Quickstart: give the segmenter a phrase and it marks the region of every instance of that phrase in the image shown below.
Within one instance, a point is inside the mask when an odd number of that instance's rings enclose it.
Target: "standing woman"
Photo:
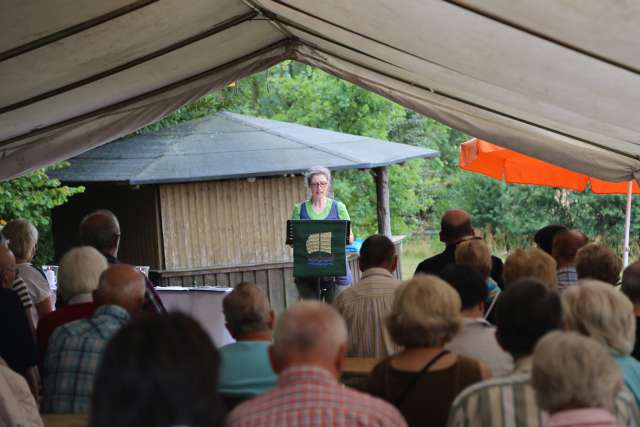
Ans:
[[[326,167],[314,166],[309,169],[305,176],[305,182],[310,196],[308,200],[298,203],[294,207],[291,218],[295,220],[351,220],[346,207],[343,203],[328,197],[331,193],[331,173]],[[325,295],[326,302],[332,302],[344,288],[352,283],[352,275],[347,261],[346,270],[347,276],[335,277],[335,286],[329,286],[328,291]],[[317,297],[317,281],[312,278],[295,278],[296,284],[300,297],[304,299],[312,299]],[[353,233],[350,231],[349,243],[354,242]]]
[[[14,253],[19,277],[24,281],[30,296],[36,308],[33,318],[34,326],[37,325],[38,319],[53,310],[51,291],[47,279],[43,272],[32,265],[31,261],[35,255],[37,247],[38,236],[38,232],[34,225],[28,221],[23,219],[19,219],[9,222],[2,230],[2,234],[9,242],[9,249]]]

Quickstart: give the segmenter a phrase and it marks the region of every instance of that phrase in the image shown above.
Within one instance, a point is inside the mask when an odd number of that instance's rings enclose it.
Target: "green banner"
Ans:
[[[301,220],[293,222],[294,277],[342,276],[346,275],[345,246],[348,221],[340,220]]]

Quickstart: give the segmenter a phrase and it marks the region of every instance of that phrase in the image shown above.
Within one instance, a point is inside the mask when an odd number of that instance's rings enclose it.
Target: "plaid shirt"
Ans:
[[[227,417],[227,427],[300,427],[304,426],[319,427],[344,427],[348,426],[367,427],[381,427],[385,426],[406,427],[406,423],[400,413],[391,405],[379,399],[342,386],[336,380],[329,372],[319,367],[307,365],[298,365],[285,370],[280,374],[277,386],[264,394],[237,406]]]
[[[576,268],[572,266],[564,267],[557,269],[557,274],[558,290],[561,292],[572,286],[576,284],[578,279],[577,275]]]
[[[124,308],[113,305],[103,305],[98,308],[92,318],[72,322],[58,327],[50,338],[49,345],[45,360],[43,396],[41,406],[41,412],[48,413],[88,414],[94,379],[105,348],[110,338],[129,320],[130,316]]]

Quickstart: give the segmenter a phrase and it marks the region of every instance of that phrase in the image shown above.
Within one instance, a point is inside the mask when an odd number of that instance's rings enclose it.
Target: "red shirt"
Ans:
[[[257,397],[238,405],[229,415],[226,423],[227,427],[386,427],[406,427],[406,423],[401,414],[390,404],[382,400],[340,385],[328,371],[316,366],[305,365],[291,367],[280,373],[276,387]]]
[[[67,305],[49,313],[40,319],[38,323],[36,337],[38,353],[38,364],[42,369],[50,336],[51,336],[56,328],[62,325],[76,320],[87,319],[92,317],[97,307],[94,302],[87,302]]]

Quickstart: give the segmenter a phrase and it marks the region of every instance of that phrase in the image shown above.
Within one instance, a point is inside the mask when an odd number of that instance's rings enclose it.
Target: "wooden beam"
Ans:
[[[376,186],[377,204],[378,233],[391,237],[391,221],[389,195],[389,179],[387,167],[379,167],[373,168],[372,172]]]

